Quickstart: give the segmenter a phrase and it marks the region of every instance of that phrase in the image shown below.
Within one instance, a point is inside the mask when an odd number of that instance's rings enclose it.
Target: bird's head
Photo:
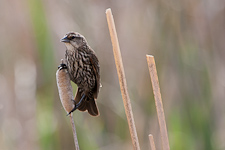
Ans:
[[[64,42],[67,48],[70,49],[71,45],[72,46],[76,48],[78,48],[82,46],[87,44],[87,42],[84,36],[76,32],[70,32],[66,34],[61,40],[61,42]]]

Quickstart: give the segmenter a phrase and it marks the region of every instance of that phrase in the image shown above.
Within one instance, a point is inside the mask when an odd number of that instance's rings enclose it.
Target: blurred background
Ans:
[[[60,102],[57,89],[55,75],[58,66],[65,53],[65,45],[59,41],[68,31],[76,31],[85,36],[90,45],[95,51],[99,59],[101,68],[101,81],[102,85],[97,102],[101,116],[93,117],[86,112],[75,111],[74,116],[80,148],[84,150],[124,150],[133,149],[122,100],[105,13],[106,8],[112,8],[118,35],[134,116],[141,149],[145,150],[150,149],[148,137],[150,133],[154,136],[157,149],[162,149],[156,110],[146,58],[147,53],[155,56],[167,124],[170,145],[172,150],[225,150],[225,30],[225,1],[221,0],[138,0],[111,0],[107,1],[95,0],[0,0],[0,150],[63,150],[74,149],[73,137],[70,122]],[[73,83],[74,93],[77,88]]]

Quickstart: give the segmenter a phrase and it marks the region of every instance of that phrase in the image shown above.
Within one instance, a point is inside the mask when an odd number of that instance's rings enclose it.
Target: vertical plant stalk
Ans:
[[[64,108],[67,113],[67,114],[74,108],[74,104],[72,100],[73,100],[73,93],[71,84],[69,75],[67,69],[61,69],[59,68],[56,73],[56,78],[58,90],[60,99],[62,104]],[[72,128],[74,140],[75,147],[76,149],[74,150],[79,150],[79,146],[77,137],[76,130],[73,118],[72,113],[69,115]],[[61,61],[62,65],[63,63],[63,58]]]
[[[79,145],[76,132],[75,124],[73,118],[73,114],[72,113],[69,115],[72,128],[74,140],[75,148],[76,150],[80,150],[79,147]]]
[[[149,139],[151,150],[156,150],[156,149],[153,136],[152,134],[149,134]]]
[[[163,150],[170,150],[168,137],[166,124],[164,112],[162,100],[161,96],[159,83],[158,78],[156,67],[155,63],[154,56],[150,55],[146,55],[149,69],[149,71],[151,79],[153,90],[155,101],[155,102],[158,118],[160,128],[161,138],[162,142]]]
[[[114,21],[111,10],[110,8],[106,10],[106,14],[108,25],[112,43],[114,56],[116,66],[119,80],[120,86],[121,91],[124,105],[129,127],[130,132],[133,146],[134,150],[140,150],[140,148],[137,134],[134,120],[133,115],[130,99],[128,93],[127,86],[124,69],[122,61],[122,59],[119,44]]]

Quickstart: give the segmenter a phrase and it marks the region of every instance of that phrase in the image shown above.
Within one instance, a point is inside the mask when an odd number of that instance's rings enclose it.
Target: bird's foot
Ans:
[[[61,63],[58,67],[59,70],[66,69],[67,69],[67,65],[63,63]]]
[[[85,93],[77,104],[76,104],[75,100],[72,99],[72,100],[74,103],[74,108],[66,115],[68,116],[69,115],[77,109],[80,105],[85,96]]]
[[[70,115],[70,114],[76,110],[78,108],[76,104],[75,100],[72,99],[72,100],[74,103],[74,107],[66,116]]]

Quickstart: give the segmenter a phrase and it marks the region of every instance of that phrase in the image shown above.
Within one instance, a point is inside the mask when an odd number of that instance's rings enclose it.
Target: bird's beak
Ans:
[[[60,41],[62,42],[69,43],[70,41],[67,37],[66,35],[65,37],[63,37]]]

